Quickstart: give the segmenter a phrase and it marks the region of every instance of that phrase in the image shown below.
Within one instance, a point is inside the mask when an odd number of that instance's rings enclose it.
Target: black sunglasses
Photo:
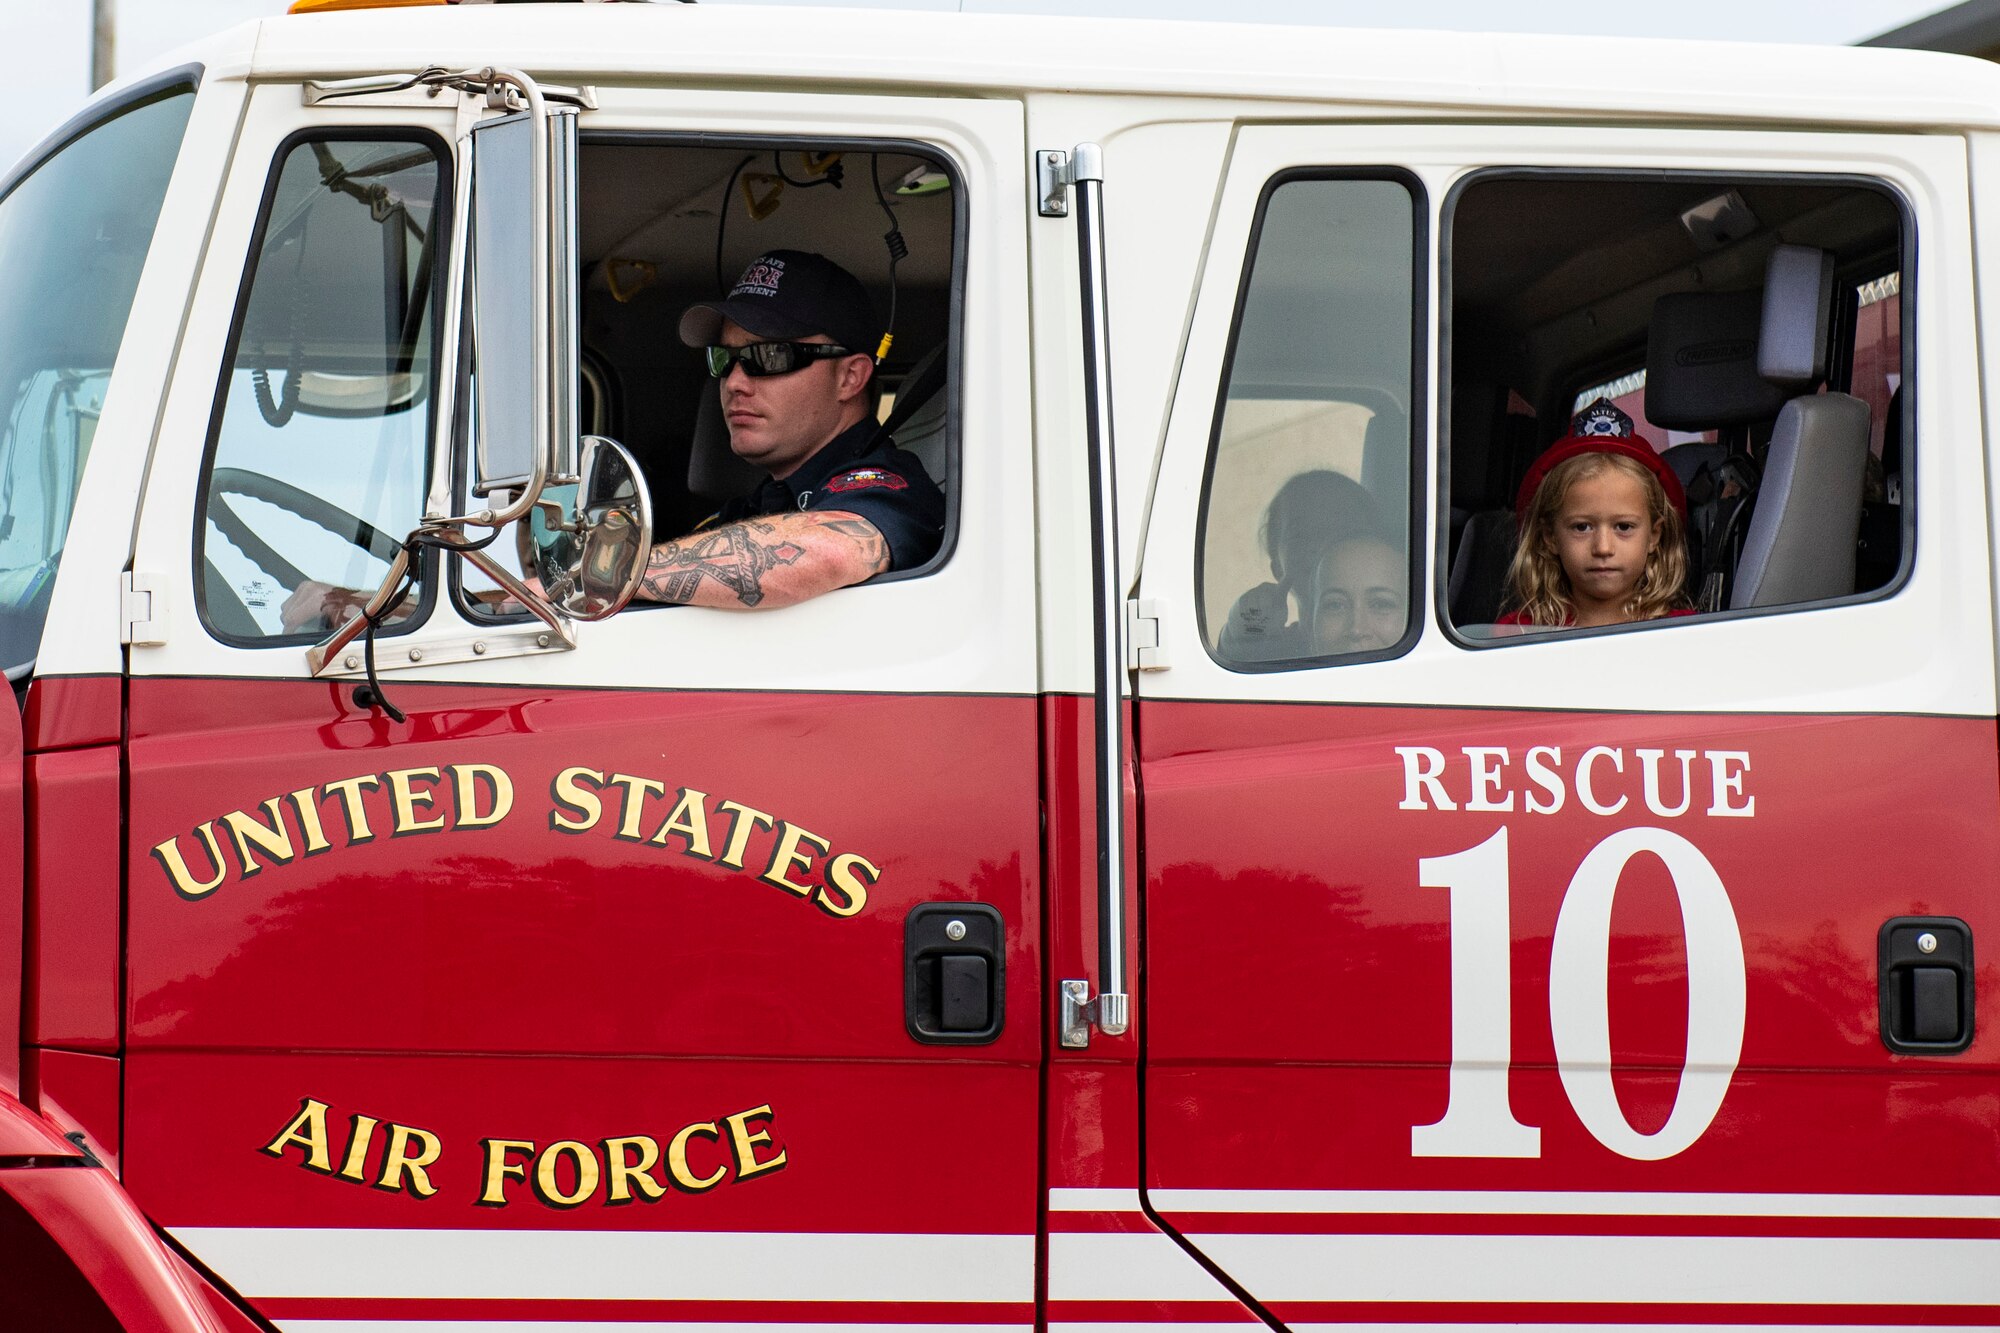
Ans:
[[[854,355],[841,345],[782,341],[752,343],[737,349],[713,344],[705,349],[708,372],[717,379],[726,378],[734,366],[740,364],[748,376],[759,377],[788,374],[802,368],[807,362]]]

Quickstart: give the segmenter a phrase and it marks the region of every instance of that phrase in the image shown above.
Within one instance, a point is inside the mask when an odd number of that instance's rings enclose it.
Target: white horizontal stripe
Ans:
[[[1209,1322],[1076,1322],[1052,1321],[1047,1325],[1048,1333],[1169,1333],[1243,1333],[1260,1333],[1263,1326],[1246,1312],[1243,1320],[1225,1323]],[[1406,1324],[1399,1327],[1398,1333],[1412,1333],[1412,1327]],[[1343,1333],[1361,1326],[1342,1326]],[[1497,1333],[1489,1325],[1484,1333]],[[1289,1325],[1294,1329],[1311,1326]],[[1508,1325],[1508,1333],[1512,1333],[1514,1326]],[[1436,1326],[1426,1325],[1426,1330]]]
[[[1048,1297],[1055,1301],[1236,1301],[1233,1295],[1166,1233],[1151,1230],[1141,1233],[1051,1233],[1048,1246],[1049,1260]]]
[[[1089,1188],[1052,1188],[1048,1191],[1049,1209],[1054,1212],[1141,1212],[1140,1191],[1134,1189]]]
[[[282,1333],[1021,1333],[1032,1324],[822,1323],[818,1324],[594,1321],[332,1320],[277,1320]],[[1175,1325],[1177,1333],[1191,1333],[1193,1326]],[[1240,1326],[1233,1326],[1233,1333],[1245,1333]]]
[[[1717,1216],[1984,1219],[2000,1219],[2000,1196],[1661,1192],[1265,1190],[1156,1189],[1146,1196],[1158,1212],[1393,1214],[1506,1214],[1602,1216]],[[1096,1191],[1051,1191],[1051,1208],[1123,1211],[1108,1198],[1133,1192],[1104,1190]],[[1107,1202],[1054,1201],[1057,1194],[1107,1196]]]
[[[1650,1319],[1644,1323],[1423,1323],[1424,1333],[1533,1333],[1767,1333],[1772,1329],[1784,1329],[1784,1333],[1798,1333],[1797,1323],[1664,1323]],[[1258,1333],[1261,1326],[1247,1314],[1237,1323],[1120,1323],[1107,1319],[1100,1324],[1083,1321],[1051,1321],[1047,1333]],[[1294,1323],[1283,1325],[1295,1333],[1413,1333],[1409,1323]],[[1938,1333],[1938,1325],[1906,1323],[1843,1323],[1839,1333]],[[2000,1325],[1954,1325],[1949,1333],[1993,1333]],[[356,1327],[351,1333],[375,1333]]]
[[[658,1322],[540,1321],[277,1320],[282,1333],[1019,1333],[1030,1325],[888,1324],[866,1323],[808,1324]],[[1236,1322],[1109,1322],[1054,1321],[1048,1325],[1049,1333],[1246,1333],[1257,1326],[1247,1318]],[[1796,1333],[1797,1325],[1688,1324],[1647,1320],[1643,1333],[1762,1333],[1776,1328]],[[1578,1323],[1508,1323],[1509,1333],[1634,1333],[1634,1324]],[[1287,1325],[1295,1333],[1411,1333],[1409,1323],[1293,1323]],[[1935,1325],[1841,1325],[1841,1333],[1938,1333]],[[1494,1333],[1495,1324],[1425,1323],[1426,1333]],[[1951,1333],[1996,1333],[2000,1325],[1953,1325]]]
[[[1687,1324],[1648,1318],[1643,1325],[1596,1323],[1476,1323],[1425,1322],[1424,1333],[1495,1333],[1502,1327],[1509,1333],[1752,1333],[1774,1330],[1798,1333],[1799,1325],[1717,1324]],[[1229,1323],[1203,1322],[1119,1322],[1051,1321],[1047,1333],[1256,1333],[1261,1326],[1246,1316],[1244,1321]],[[1413,1333],[1410,1323],[1314,1323],[1292,1322],[1285,1325],[1294,1333]],[[1937,1325],[1840,1325],[1840,1333],[1940,1333]],[[1991,1333],[2000,1326],[1984,1325],[1952,1325],[1950,1333]],[[374,1333],[357,1327],[350,1333]]]
[[[1503,1326],[1507,1333],[1707,1333],[1765,1333],[1769,1330],[1798,1333],[1797,1324],[1773,1325],[1749,1324],[1688,1324],[1648,1319],[1643,1325],[1607,1323],[1509,1323]],[[1410,1324],[1354,1323],[1293,1323],[1286,1325],[1294,1333],[1413,1333]],[[1940,1333],[1937,1325],[1841,1325],[1838,1333]],[[1422,1326],[1424,1333],[1497,1333],[1495,1324],[1427,1323]],[[1951,1325],[1951,1333],[1992,1333],[1992,1325]],[[1077,1333],[1097,1333],[1117,1326],[1077,1326]],[[1187,1326],[1175,1325],[1176,1333],[1186,1333]],[[1247,1333],[1241,1325],[1236,1325],[1234,1333]]]
[[[247,1297],[448,1298],[518,1299],[1023,1302],[1033,1300],[1035,1241],[1028,1235],[961,1235],[316,1229],[312,1228],[173,1228],[173,1235]]]
[[[1937,1238],[1407,1235],[1191,1235],[1195,1247],[1264,1301],[1841,1304],[1887,1304],[1903,1308],[2000,1303],[2000,1241]]]

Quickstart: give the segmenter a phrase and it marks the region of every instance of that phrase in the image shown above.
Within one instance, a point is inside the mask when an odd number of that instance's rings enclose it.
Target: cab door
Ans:
[[[949,1323],[1024,1327],[1034,1320],[1041,924],[1033,573],[1031,483],[1024,295],[1018,285],[1026,205],[1018,108],[1004,101],[624,91],[584,118],[584,136],[700,135],[804,145],[914,139],[954,166],[963,268],[949,300],[958,363],[954,543],[932,568],[771,613],[637,607],[581,630],[574,652],[481,653],[520,629],[493,625],[431,565],[415,613],[377,636],[382,687],[406,722],[359,698],[355,670],[312,680],[282,607],[301,579],[370,587],[420,509],[429,451],[451,447],[434,388],[456,362],[435,322],[455,188],[451,116],[359,101],[303,122],[296,86],[255,91],[181,358],[186,367],[166,414],[137,550],[171,619],[132,650],[125,1179],[144,1209],[267,1316],[278,1321],[630,1321],[712,1326]],[[945,967],[975,980],[948,1017],[936,997]],[[653,292],[667,329],[680,307]]]
[[[1909,918],[1960,923],[1935,949],[1999,932],[1989,572],[1963,150],[1947,141],[1640,131],[1266,127],[1243,130],[1217,218],[1150,517],[1138,596],[1158,613],[1165,668],[1136,676],[1145,889],[1144,1204],[1277,1322],[1318,1326],[1722,1323],[1741,1326],[1991,1319],[1999,1183],[1988,1141],[1996,1055],[1990,985],[1959,1018],[1968,1045],[1889,1048],[1884,996]],[[1535,171],[1804,173],[1881,181],[1907,209],[1905,247],[1921,243],[1925,267],[1903,269],[1921,436],[1916,556],[1891,590],[1840,602],[1495,643],[1444,624],[1447,386],[1438,331],[1453,191],[1475,168],[1505,164]]]
[[[11,932],[23,919],[25,882],[25,756],[21,714],[17,706],[0,708],[0,845],[13,849],[0,860],[0,920]],[[22,960],[20,952],[10,951],[0,955],[0,994],[8,998],[0,1002],[0,1018],[10,1029],[19,1022]],[[18,1096],[20,1089],[19,1044],[5,1042],[0,1069],[0,1096]]]

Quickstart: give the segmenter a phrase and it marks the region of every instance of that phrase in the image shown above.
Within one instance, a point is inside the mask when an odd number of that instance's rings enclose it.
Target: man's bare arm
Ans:
[[[290,634],[309,630],[319,632],[331,630],[361,615],[374,590],[349,589],[308,579],[289,595],[280,608],[281,633]],[[407,618],[419,605],[413,590],[406,593],[385,615],[384,622],[392,625]]]
[[[767,516],[721,525],[654,547],[636,597],[649,601],[738,609],[787,607],[888,570],[891,561],[887,543],[873,524],[853,513],[812,511]]]

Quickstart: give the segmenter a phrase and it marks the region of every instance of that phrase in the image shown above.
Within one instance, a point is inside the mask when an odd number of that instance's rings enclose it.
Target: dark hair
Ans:
[[[1313,560],[1335,542],[1363,536],[1386,537],[1379,508],[1370,491],[1346,475],[1323,468],[1295,475],[1281,486],[1266,509],[1258,534],[1277,582],[1286,583],[1289,576],[1304,577],[1310,573]],[[1296,572],[1289,569],[1288,552],[1298,552],[1303,545],[1307,559]]]

